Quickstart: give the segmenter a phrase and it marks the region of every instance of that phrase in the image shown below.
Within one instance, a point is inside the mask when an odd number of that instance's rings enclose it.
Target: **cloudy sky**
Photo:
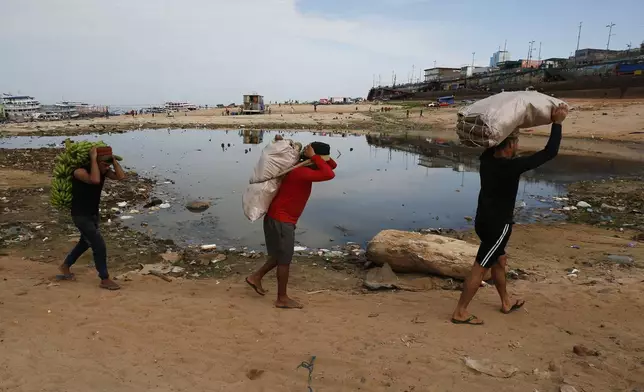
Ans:
[[[597,0],[544,0],[533,2],[508,0],[203,0],[0,0],[0,92],[31,94],[46,104],[63,99],[117,105],[154,105],[169,100],[183,100],[201,104],[239,102],[243,93],[257,90],[269,101],[290,99],[311,100],[331,96],[365,96],[372,85],[374,74],[384,84],[390,83],[395,70],[398,82],[408,79],[415,65],[414,77],[418,79],[420,70],[437,64],[443,66],[461,66],[471,63],[473,51],[476,65],[488,65],[490,56],[506,40],[513,59],[527,57],[529,41],[542,42],[542,58],[568,56],[576,47],[578,22],[583,21],[581,47],[605,47],[608,36],[607,24],[615,22],[610,48],[625,48],[629,42],[638,47],[644,38],[644,0],[601,1]]]

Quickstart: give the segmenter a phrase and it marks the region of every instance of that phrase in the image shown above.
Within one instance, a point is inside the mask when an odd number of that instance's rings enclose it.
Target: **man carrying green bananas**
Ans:
[[[109,290],[117,290],[121,287],[109,278],[107,267],[107,254],[105,242],[101,235],[99,228],[99,206],[103,185],[106,177],[112,180],[121,180],[125,178],[125,174],[119,163],[113,156],[111,147],[93,147],[90,151],[90,161],[89,165],[74,170],[72,181],[72,193],[71,210],[72,220],[80,232],[81,238],[60,267],[62,275],[58,275],[59,279],[67,280],[75,278],[69,269],[87,249],[92,248],[95,265],[101,280],[100,287]],[[113,169],[109,165],[113,165]]]

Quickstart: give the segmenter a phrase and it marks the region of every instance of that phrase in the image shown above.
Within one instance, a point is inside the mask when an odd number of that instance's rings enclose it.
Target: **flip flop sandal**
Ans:
[[[522,301],[520,304],[518,300],[508,311],[504,311],[502,308],[501,311],[504,314],[509,314],[518,310],[522,308],[525,303],[525,301]]]
[[[470,317],[465,320],[459,320],[452,318],[451,321],[453,324],[468,325],[474,325],[476,326],[485,324],[482,320],[480,323],[475,323],[471,321],[478,320],[477,316],[471,315]]]
[[[266,293],[262,293],[257,286],[249,281],[247,277],[245,280],[245,282],[252,288],[253,288],[256,293],[262,296],[266,295],[264,294]]]

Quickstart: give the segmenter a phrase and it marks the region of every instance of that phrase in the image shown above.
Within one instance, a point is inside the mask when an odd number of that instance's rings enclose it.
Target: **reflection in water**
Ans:
[[[264,135],[264,131],[260,130],[244,130],[239,132],[240,136],[244,137],[243,138],[243,143],[246,144],[259,144],[263,143]]]
[[[383,228],[416,229],[432,227],[463,228],[471,224],[464,218],[474,216],[479,188],[478,151],[425,142],[419,146],[408,144],[391,148],[372,145],[362,136],[301,132],[286,132],[286,136],[305,144],[318,140],[329,143],[338,166],[335,180],[314,185],[311,198],[297,227],[297,239],[304,245],[314,247],[328,247],[348,241],[366,242]],[[241,206],[241,198],[261,151],[274,137],[276,131],[138,130],[130,133],[76,136],[74,140],[103,140],[124,158],[123,164],[144,176],[159,179],[155,195],[172,205],[171,209],[137,215],[126,223],[137,229],[144,221],[153,234],[187,243],[215,243],[222,246],[235,246],[242,244],[258,249],[263,246],[262,222],[251,223],[244,217]],[[568,178],[612,174],[626,166],[618,162],[610,163],[606,160],[586,161],[581,165],[564,157],[559,158],[531,173],[523,180],[517,200],[525,205],[517,219],[524,222],[551,215],[549,208],[556,206],[551,197],[565,192],[564,183]],[[65,137],[16,137],[0,139],[0,148],[60,146]],[[185,203],[197,199],[210,200],[213,206],[202,214],[194,214],[184,208]]]

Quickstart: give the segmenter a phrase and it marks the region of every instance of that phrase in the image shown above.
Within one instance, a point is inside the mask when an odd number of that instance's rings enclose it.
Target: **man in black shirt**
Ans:
[[[117,160],[113,158],[111,147],[91,148],[90,155],[90,166],[76,169],[73,173],[72,184],[72,203],[71,210],[72,220],[80,232],[81,238],[75,247],[66,258],[60,268],[62,275],[58,275],[59,279],[69,280],[74,278],[74,274],[69,269],[88,248],[92,248],[95,265],[101,280],[100,287],[109,290],[117,290],[121,287],[110,279],[107,268],[107,259],[106,246],[99,229],[99,206],[103,185],[106,177],[113,180],[121,180],[125,178],[123,170]],[[109,167],[113,164],[114,170]]]
[[[491,274],[501,299],[501,312],[507,314],[520,309],[526,301],[518,300],[512,303],[506,289],[506,262],[505,247],[512,233],[513,217],[520,177],[523,173],[536,168],[557,156],[562,135],[562,124],[568,113],[567,106],[563,105],[553,108],[551,132],[549,139],[544,149],[532,155],[523,157],[515,157],[518,147],[518,139],[513,136],[507,138],[497,146],[486,150],[480,157],[480,175],[481,185],[475,222],[475,230],[481,241],[474,265],[464,285],[458,304],[452,316],[452,323],[460,324],[482,325],[483,321],[468,313],[467,308],[477,291],[487,271],[491,269]]]

